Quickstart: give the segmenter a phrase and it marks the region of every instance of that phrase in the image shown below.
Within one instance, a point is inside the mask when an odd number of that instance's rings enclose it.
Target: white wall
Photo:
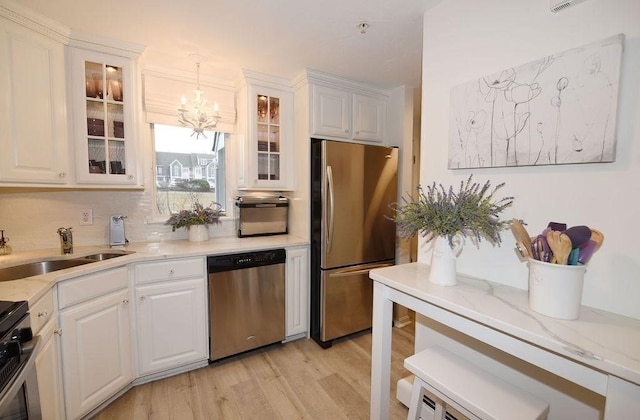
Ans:
[[[548,0],[446,0],[425,14],[424,23],[421,184],[441,183],[446,186],[457,185],[472,173],[477,181],[491,180],[492,185],[507,182],[501,193],[515,197],[514,205],[504,217],[524,219],[530,234],[537,234],[551,221],[565,222],[569,225],[586,225],[601,230],[605,236],[604,245],[590,262],[585,279],[583,304],[640,319],[640,282],[637,274],[640,270],[640,225],[637,221],[640,205],[637,183],[640,176],[640,0],[588,0],[556,14],[550,12]],[[602,39],[619,33],[625,34],[617,127],[617,150],[615,163],[464,170],[447,170],[449,101],[450,88],[485,75]],[[497,249],[484,241],[478,249],[468,242],[458,260],[458,271],[521,288],[527,289],[527,266],[518,260],[513,249],[515,242],[510,232],[505,231],[502,246]],[[430,257],[428,246],[421,244],[418,260],[428,262]]]

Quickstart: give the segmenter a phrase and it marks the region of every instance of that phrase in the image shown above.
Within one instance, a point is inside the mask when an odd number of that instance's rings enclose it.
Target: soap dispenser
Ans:
[[[7,255],[11,254],[12,250],[11,246],[6,243],[10,240],[6,237],[4,235],[4,230],[0,230],[0,255]]]
[[[125,233],[124,220],[127,216],[117,215],[113,215],[109,217],[110,223],[110,247],[120,246],[124,246],[126,243]]]

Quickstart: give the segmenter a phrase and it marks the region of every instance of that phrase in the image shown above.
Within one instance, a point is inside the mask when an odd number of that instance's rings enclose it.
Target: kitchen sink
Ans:
[[[110,252],[105,252],[93,254],[82,257],[83,259],[87,259],[93,261],[91,262],[97,261],[101,261],[110,259],[126,255],[132,254],[134,251],[123,251],[119,252],[115,251],[108,251]]]
[[[126,255],[133,253],[132,251],[108,251],[71,259],[63,259],[33,262],[4,268],[0,268],[0,282],[20,279],[70,268],[105,260]]]
[[[82,259],[67,259],[65,260],[61,260],[43,261],[24,264],[0,269],[0,281],[9,281],[47,273],[90,263],[94,261]]]

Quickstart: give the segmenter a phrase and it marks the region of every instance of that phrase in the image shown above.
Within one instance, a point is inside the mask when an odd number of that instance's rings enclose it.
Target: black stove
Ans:
[[[16,302],[0,301],[0,390],[3,390],[20,364],[22,352],[22,344],[31,340],[32,336],[32,332],[28,320],[28,304],[26,301]]]

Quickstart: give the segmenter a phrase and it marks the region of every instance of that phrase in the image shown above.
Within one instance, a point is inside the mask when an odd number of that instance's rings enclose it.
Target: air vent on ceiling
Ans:
[[[582,2],[586,0],[550,0],[550,10],[555,13],[556,13],[569,7]]]

